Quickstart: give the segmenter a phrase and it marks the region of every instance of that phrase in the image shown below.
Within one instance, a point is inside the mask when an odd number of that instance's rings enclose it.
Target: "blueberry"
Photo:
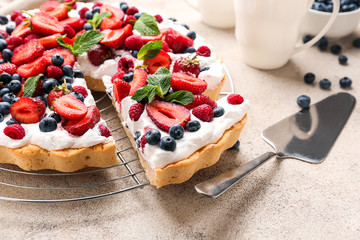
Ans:
[[[161,137],[160,144],[160,148],[166,151],[174,151],[176,148],[176,142],[174,138],[170,136],[166,136],[162,138]]]
[[[18,97],[17,96],[10,92],[11,93],[7,93],[2,96],[2,102],[9,102],[7,103],[12,104],[17,100],[14,100]]]
[[[131,54],[134,58],[137,58],[137,56],[139,52],[138,50],[133,50],[132,49]]]
[[[129,71],[130,72],[126,72],[123,76],[123,80],[129,83],[130,82],[133,80],[134,74],[133,72]]]
[[[2,39],[0,39],[0,51],[4,50],[7,46],[7,44],[6,40]]]
[[[148,103],[149,101],[148,97],[143,98],[141,101],[137,101],[140,103],[144,104],[144,105]]]
[[[22,78],[21,77],[19,74],[16,73],[12,75],[12,80],[17,80],[21,81]]]
[[[342,49],[340,45],[336,44],[334,46],[333,44],[330,48],[330,52],[334,54],[339,54],[340,53]]]
[[[8,22],[8,18],[4,15],[0,15],[0,24],[2,25],[6,25]]]
[[[73,72],[74,78],[83,78],[84,77],[84,73],[80,70],[74,70]]]
[[[308,74],[307,72],[304,76],[304,82],[308,84],[312,84],[314,82],[315,78],[315,74],[314,74],[310,72]]]
[[[4,37],[1,33],[0,35],[0,39],[4,39]]]
[[[42,91],[47,94],[52,90],[53,90],[54,87],[59,86],[59,84],[57,80],[55,79],[50,78],[50,79],[44,82],[42,86]]]
[[[159,130],[155,129],[152,129],[150,130],[146,133],[145,138],[146,142],[151,145],[156,145],[160,142],[161,134]]]
[[[178,20],[174,18],[167,18],[170,20],[174,22],[176,22]]]
[[[182,24],[180,25],[184,27],[188,30],[190,29],[188,25],[186,24]]]
[[[15,124],[20,124],[16,119],[12,118],[6,122],[6,125],[9,125],[7,126]]]
[[[314,36],[309,35],[305,35],[302,39],[303,43],[306,43],[310,41],[313,37]]]
[[[49,115],[48,117],[55,119],[57,123],[61,122],[62,119],[60,115],[55,112],[54,112],[50,114]]]
[[[121,2],[120,4],[120,8],[125,14],[126,12],[129,7],[127,3],[125,2]]]
[[[192,53],[196,52],[196,49],[193,47],[189,47],[185,49],[184,52],[185,53]]]
[[[15,28],[15,26],[11,25],[7,25],[6,28],[6,32],[9,34],[11,34]]]
[[[205,71],[210,70],[210,67],[205,67],[201,69],[201,72]]]
[[[342,78],[341,78],[339,82],[341,87],[342,88],[350,88],[352,84],[352,80],[350,78],[346,77]]]
[[[62,68],[62,69],[64,76],[67,76],[72,77],[73,75],[73,70],[71,66],[69,65],[64,65]]]
[[[342,65],[346,65],[348,60],[348,58],[344,55],[340,55],[338,58],[339,63]]]
[[[0,123],[4,121],[4,117],[0,112]]]
[[[310,97],[309,97],[305,95],[302,95],[298,97],[297,100],[297,104],[302,108],[308,108],[310,104],[311,100]]]
[[[39,124],[40,131],[45,132],[51,132],[57,129],[57,121],[53,118],[49,117],[45,117],[42,119],[41,120]]]
[[[10,83],[11,80],[12,82],[12,78],[10,74],[5,72],[4,72],[0,74],[0,82],[3,82],[1,83],[6,84]]]
[[[186,125],[186,129],[190,132],[195,132],[199,130],[201,126],[200,122],[196,120],[193,120],[189,121]]]
[[[85,23],[83,26],[83,29],[87,31],[89,30],[93,30],[93,26],[89,23]]]
[[[137,19],[139,19],[141,17],[141,13],[137,12],[139,13],[135,13],[133,16]]]
[[[326,89],[330,88],[331,84],[331,82],[327,79],[323,79],[319,82],[320,88],[325,89]]]
[[[355,38],[353,41],[353,46],[357,48],[360,48],[360,38]]]
[[[92,11],[93,14],[97,13],[95,12],[100,13],[100,8],[101,10],[100,6],[96,6],[98,7],[94,7]],[[86,14],[85,15],[86,17]]]
[[[21,82],[18,80],[13,80],[8,84],[8,88],[9,88],[11,92],[16,93],[17,93],[21,90],[22,86]]]
[[[10,107],[11,107],[10,103],[6,102],[0,102],[0,112],[2,115],[6,115],[10,113]]]
[[[53,64],[54,65],[60,67],[64,62],[64,57],[60,54],[54,54],[51,59],[51,60]]]
[[[72,88],[73,88],[71,84],[67,84],[66,87],[68,90],[72,90]]]
[[[37,98],[43,101],[46,107],[48,106],[48,104],[46,98],[42,96],[38,96],[34,97]]]
[[[10,62],[13,55],[13,53],[10,49],[4,48],[6,49],[2,50],[2,55],[5,62]]]
[[[225,111],[223,107],[216,107],[213,109],[214,115],[215,118],[220,117],[224,115]]]
[[[65,83],[66,80],[66,83],[71,84],[73,83],[73,78],[68,76],[62,76],[59,81],[59,83],[60,85],[64,83]]]
[[[94,14],[90,11],[86,11],[85,14],[85,18],[89,20],[91,20],[92,19]]]
[[[319,50],[324,51],[327,49],[328,45],[328,41],[326,37],[322,37],[316,44],[319,49]]]
[[[80,93],[76,92],[72,92],[69,94],[74,96],[79,100],[83,102],[84,102],[84,96]]]
[[[43,78],[43,82],[51,81],[55,80],[56,82],[57,80],[53,78],[49,78],[45,77]]]
[[[187,33],[187,36],[193,40],[197,39],[196,38],[196,33],[193,31],[191,31]]]
[[[0,92],[0,96],[1,98],[4,94],[9,93],[11,92],[9,88],[5,88],[5,87],[1,89]]]
[[[229,149],[234,150],[238,150],[240,146],[240,142],[238,139],[235,144]]]
[[[138,130],[137,132],[136,130],[134,138],[136,141],[139,137],[140,139],[141,134]]]
[[[185,131],[183,127],[181,125],[177,124],[173,125],[169,130],[169,132],[170,136],[174,138],[175,139],[181,139],[183,136]]]

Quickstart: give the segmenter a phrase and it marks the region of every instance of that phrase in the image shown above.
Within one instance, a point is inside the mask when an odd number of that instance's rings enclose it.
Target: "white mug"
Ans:
[[[305,44],[296,47],[300,37],[301,24],[304,17],[314,0],[234,0],[236,29],[235,32],[238,44],[238,49],[243,60],[247,64],[253,67],[261,69],[273,69],[278,68],[286,64],[292,55],[298,52],[308,48],[315,44],[329,29],[334,21],[339,11],[339,0],[333,0],[333,12],[331,17],[325,27],[310,41]]]
[[[235,26],[235,16],[234,9],[233,0],[221,0],[223,1],[215,0],[187,0],[188,3],[197,10],[199,11],[201,19],[204,23],[210,26],[217,28],[231,28]]]

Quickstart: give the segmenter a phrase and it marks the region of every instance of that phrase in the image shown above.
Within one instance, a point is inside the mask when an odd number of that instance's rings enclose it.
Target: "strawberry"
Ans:
[[[23,21],[23,22],[16,26],[16,27],[11,34],[11,36],[15,36],[18,37],[23,38],[32,33],[32,32],[29,26],[28,22]]]
[[[74,37],[76,33],[74,29],[70,26],[67,24],[63,24],[64,29],[64,33],[66,36],[67,37],[72,38]]]
[[[145,70],[140,68],[134,70],[134,75],[133,80],[131,83],[131,88],[129,94],[131,96],[140,88],[146,85],[147,81],[147,74]]]
[[[84,33],[85,33],[86,29],[85,31],[84,29],[76,33],[76,34],[72,39],[74,42],[76,38]]]
[[[99,125],[100,135],[105,137],[109,137],[113,135],[112,134],[111,131],[107,127],[103,125]]]
[[[101,31],[106,36],[99,42],[102,44],[110,48],[119,48],[123,43],[125,38],[131,35],[132,35],[132,29],[131,25],[127,25],[123,28],[122,28],[114,30],[108,29]]]
[[[78,120],[84,118],[87,113],[87,108],[85,104],[72,95],[64,95],[57,99],[56,101],[52,102],[53,109],[61,116],[66,119],[73,120]]]
[[[100,29],[101,31],[107,29],[117,29],[121,27],[123,23],[124,16],[124,12],[121,9],[113,7],[114,6],[108,5],[103,5],[100,10],[100,13],[106,12],[107,11],[111,13],[112,14],[111,16],[107,18],[103,18],[103,19],[100,25]]]
[[[197,78],[201,71],[200,68],[200,64],[198,60],[196,60],[196,56],[193,58],[187,58],[181,57],[175,61],[173,68],[173,72],[180,72],[193,74]]]
[[[209,105],[205,104],[203,104],[196,107],[192,110],[192,114],[196,117],[205,122],[210,122],[212,121],[214,117],[214,113],[212,109]]]
[[[137,35],[133,35],[129,36],[129,37],[125,39],[125,47],[126,47],[132,50],[140,50],[141,48],[144,44],[142,40],[141,36]]]
[[[77,92],[82,94],[85,99],[88,95],[88,92],[86,88],[82,86],[74,86],[72,89],[73,92]]]
[[[184,106],[189,110],[194,108],[200,105],[205,104],[206,104],[212,107],[213,108],[217,107],[217,103],[209,97],[201,94],[195,94],[194,97],[194,101],[189,104]]]
[[[163,39],[166,34],[168,30],[169,29],[161,29],[160,32],[162,32],[158,35],[150,36],[141,36],[142,39],[144,43],[147,43],[151,41],[158,41]]]
[[[64,3],[71,8],[75,10],[77,9],[77,5],[76,0],[75,1],[73,0],[64,0],[63,3]],[[71,3],[70,5],[68,4]]]
[[[202,46],[198,48],[196,52],[197,55],[207,57],[211,56],[211,50],[206,46]]]
[[[14,49],[12,58],[11,59],[12,63],[16,64],[17,65],[21,65],[27,63],[36,59],[42,56],[45,49],[37,39],[33,39],[28,42],[22,45],[21,45]]]
[[[18,100],[11,106],[10,111],[12,118],[16,119],[19,123],[36,123],[40,121],[44,115],[45,113],[46,108],[45,103],[41,100],[37,98],[34,98],[22,97]]]
[[[64,57],[64,61],[63,65],[68,65],[73,66],[75,62],[75,57],[72,53],[71,50],[64,48],[60,47],[49,50],[46,50],[43,55],[46,60],[47,65],[52,65],[51,57],[55,54],[57,53],[62,55]]]
[[[135,58],[129,55],[128,55],[120,58],[118,64],[118,71],[126,72],[133,71],[134,71],[135,63]]]
[[[66,44],[73,45],[74,43],[74,41],[72,37],[71,39],[67,37],[63,37],[63,39]]]
[[[57,39],[58,38],[62,35],[60,34],[54,34],[52,35],[40,38],[39,41],[44,48],[47,49],[51,49],[59,46],[59,42],[58,44]]]
[[[115,79],[113,85],[113,90],[114,96],[117,102],[119,103],[123,100],[122,99],[128,96],[131,88],[131,86],[130,84],[126,82],[121,79]]]
[[[124,26],[128,25],[129,23],[131,26],[135,26],[134,25],[137,20],[134,16],[130,15],[127,15],[125,19]]]
[[[46,72],[46,76],[49,78],[53,78],[58,80],[63,76],[63,72],[61,68],[53,65],[49,65],[48,67],[47,65]]]
[[[47,14],[54,17],[58,20],[59,20],[59,21],[64,19],[68,17],[68,12],[67,5],[63,4],[60,4],[51,11],[47,11],[46,14]]]
[[[185,49],[191,46],[193,46],[193,40],[190,38],[181,34],[178,32],[170,28],[167,32],[165,36],[165,40],[168,44],[171,49],[172,49],[174,53],[183,53]]]
[[[150,73],[152,74],[156,72],[158,68],[163,67],[164,67],[168,69],[170,68],[171,60],[170,56],[164,51],[162,49],[160,52],[155,58],[145,61],[145,63],[148,67]]]
[[[207,86],[207,82],[201,79],[199,79],[184,73],[173,73],[171,77],[171,86],[174,91],[184,90],[192,92],[194,94],[200,94],[204,92],[206,90]]]
[[[230,94],[227,98],[228,103],[234,105],[238,105],[242,103],[243,103],[244,100],[242,96],[238,94]]]
[[[99,6],[99,7],[103,6],[103,3],[99,2],[95,2],[93,5],[92,10],[96,7]]]
[[[140,103],[136,103],[132,105],[129,110],[129,115],[130,119],[134,121],[138,121],[138,120],[143,112],[144,110],[144,105]]]
[[[13,125],[9,125],[4,128],[4,134],[9,137],[13,139],[18,140],[23,139],[25,136],[25,131],[23,127],[19,124],[11,124]]]
[[[41,57],[33,61],[22,65],[18,67],[17,72],[21,77],[27,78],[33,76],[35,76],[41,73],[44,73],[46,68],[46,62],[45,58]]]
[[[0,74],[4,72],[6,72],[10,74],[11,75],[15,74],[17,70],[17,66],[15,64],[9,63],[2,63],[4,64],[0,64]]]
[[[90,61],[94,66],[99,66],[104,63],[104,61],[110,58],[112,58],[112,54],[111,50],[107,47],[101,44],[95,44],[88,52],[87,50],[87,54]]]
[[[55,17],[54,17],[42,12],[38,12],[33,16],[31,20],[32,28],[33,32],[40,33],[45,35],[49,35],[58,33],[62,34],[64,32],[64,28]]]
[[[70,17],[66,19],[65,19],[59,22],[62,24],[64,24],[68,25],[73,28],[76,32],[80,31],[83,27],[83,26],[85,23],[86,22],[82,19],[77,17]]]
[[[149,116],[152,120],[161,130],[168,131],[173,125],[178,124],[184,127],[189,120],[191,115],[188,109],[180,105],[173,103],[155,100],[150,103],[146,105],[146,110]]]
[[[158,23],[162,23],[163,21],[163,17],[162,19],[161,15],[158,14],[154,16],[156,20]]]
[[[29,35],[24,38],[23,42],[25,43],[33,39],[39,39],[43,37],[43,35],[37,33],[33,33]]]
[[[20,37],[14,36],[12,36],[6,39],[7,44],[7,48],[13,51],[14,49],[24,43],[23,39]]]
[[[61,90],[52,90],[48,95],[47,101],[48,103],[49,108],[50,108],[55,100],[65,95],[63,91]]]
[[[122,71],[120,71],[116,73],[111,79],[111,83],[114,83],[114,80],[117,79],[122,79],[122,78],[124,74],[124,72]]]
[[[60,5],[60,3],[56,1],[47,1],[45,2],[41,5],[39,9],[40,9],[41,12],[50,12],[54,10],[54,9]]]
[[[97,122],[98,123],[100,120],[100,113],[99,109],[95,106],[89,106],[88,108],[87,106],[87,111],[86,115],[82,118],[78,120],[65,120],[62,125],[63,128],[71,134],[77,136],[81,136],[85,134],[88,130],[93,128]]]
[[[134,15],[134,14],[139,12],[139,10],[135,7],[129,7],[126,12],[127,15]]]

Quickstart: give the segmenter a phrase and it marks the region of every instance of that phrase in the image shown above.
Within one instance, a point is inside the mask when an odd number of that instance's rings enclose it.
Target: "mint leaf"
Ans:
[[[57,38],[57,42],[58,42],[60,46],[70,49],[72,52],[73,50],[73,46],[65,43],[62,37],[61,36]]]
[[[194,95],[191,92],[187,91],[177,91],[165,97],[165,101],[169,102],[173,102],[178,103],[184,105],[190,104],[194,99]]]
[[[89,30],[77,37],[76,38],[73,45],[73,54],[76,56],[86,52],[91,49],[91,48],[102,40],[105,35],[95,30]]]
[[[148,97],[148,101],[149,103],[154,100],[156,92],[156,90],[157,86],[147,85],[142,88],[138,89],[133,95],[131,98],[139,102],[145,98]]]
[[[134,26],[134,29],[138,31],[141,35],[145,35],[149,36],[158,35],[160,34],[160,31],[157,25],[157,21],[156,21],[155,17],[152,16],[148,14],[144,13],[136,22]]]
[[[111,12],[107,11],[105,12],[104,12],[100,14],[97,12],[94,14],[92,19],[87,21],[89,23],[93,26],[94,29],[97,29],[100,25],[102,21],[105,17],[110,17],[112,16]]]
[[[169,90],[171,83],[171,72],[167,69],[165,67],[161,67],[153,74],[148,76],[147,79],[148,84],[155,86],[159,86],[160,97],[163,97]]]
[[[39,75],[31,77],[29,77],[26,81],[24,85],[23,92],[23,96],[26,97],[32,97],[36,89],[38,82],[40,79],[40,78],[44,76],[43,74],[39,74]]]
[[[144,60],[144,61],[155,58],[160,52],[161,51],[163,42],[161,41],[153,41],[155,42],[150,42],[144,45],[140,50],[137,56],[137,59],[140,60]]]

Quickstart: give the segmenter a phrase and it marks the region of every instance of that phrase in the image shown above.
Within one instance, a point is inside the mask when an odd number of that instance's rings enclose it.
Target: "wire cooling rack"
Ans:
[[[72,173],[63,173],[48,170],[32,172],[23,171],[16,166],[8,164],[0,164],[0,200],[44,203],[88,200],[112,195],[143,187],[149,184],[136,152],[133,148],[123,128],[111,101],[106,94],[94,92],[93,95],[96,101],[96,105],[100,110],[102,118],[105,120],[112,133],[115,140],[117,153],[120,163],[111,167],[87,169]],[[223,66],[230,85],[230,92],[221,92],[221,94],[229,94],[235,91],[232,79],[225,65]]]

